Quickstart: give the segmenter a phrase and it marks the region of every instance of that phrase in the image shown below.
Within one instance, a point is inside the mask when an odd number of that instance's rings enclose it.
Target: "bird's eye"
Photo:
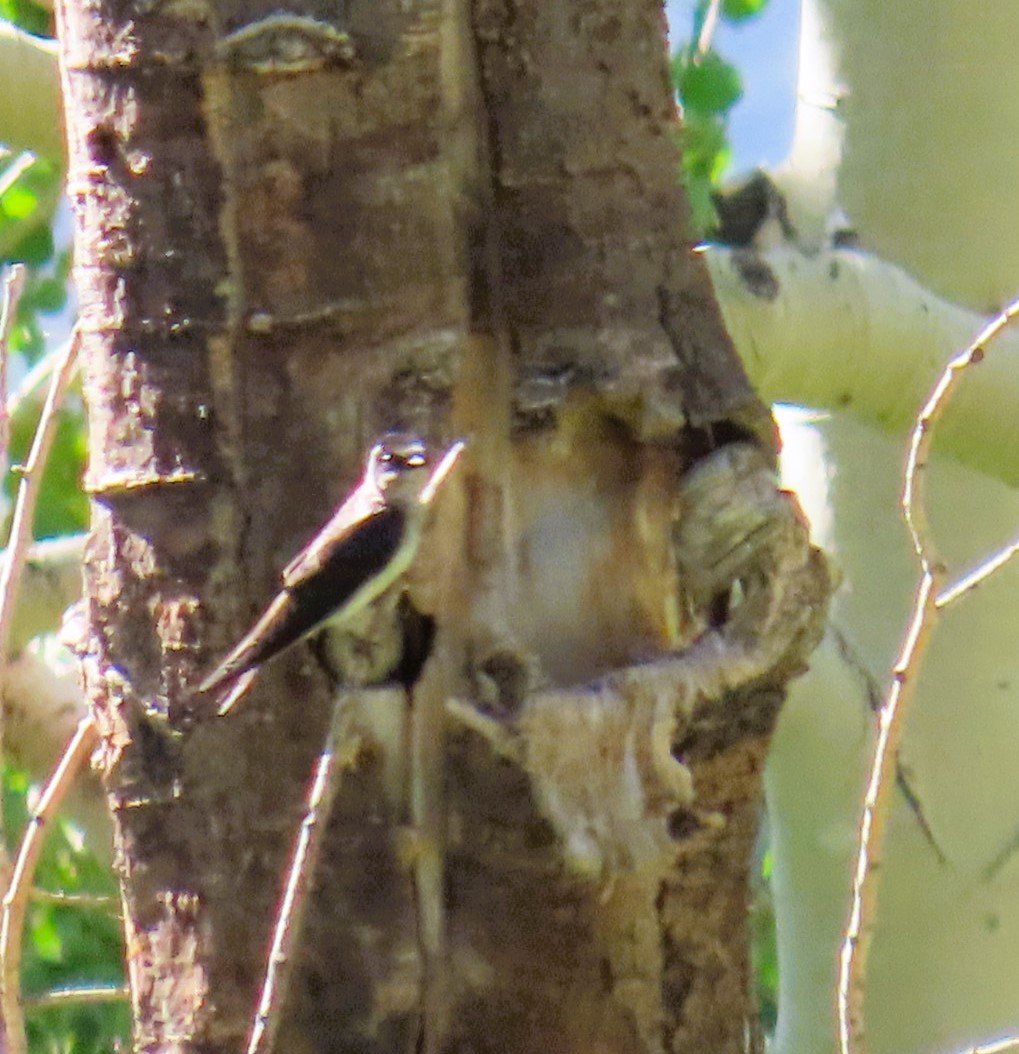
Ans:
[[[406,465],[411,468],[415,468],[424,467],[427,463],[427,456],[422,452],[416,452],[406,456]]]
[[[384,463],[388,463],[394,460],[394,456],[393,452],[389,451],[383,451],[380,456],[379,460]]]

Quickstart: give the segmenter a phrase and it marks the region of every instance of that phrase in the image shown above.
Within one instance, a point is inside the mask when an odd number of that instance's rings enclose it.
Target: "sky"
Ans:
[[[715,37],[715,49],[738,68],[744,80],[744,96],[731,112],[730,135],[734,153],[733,176],[763,165],[773,166],[785,158],[792,139],[794,110],[799,0],[769,0],[762,14],[735,27],[721,21]],[[689,39],[696,0],[665,0],[673,44]]]

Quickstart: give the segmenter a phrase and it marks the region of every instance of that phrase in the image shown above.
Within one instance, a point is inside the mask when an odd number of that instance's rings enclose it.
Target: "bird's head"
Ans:
[[[461,442],[454,443],[437,463],[428,445],[418,436],[401,433],[389,433],[381,438],[370,451],[366,472],[367,479],[388,502],[399,504],[417,501],[428,504],[438,487],[452,468],[465,445]]]
[[[366,468],[366,475],[378,492],[390,500],[406,495],[411,498],[415,498],[428,480],[430,465],[429,451],[424,441],[416,436],[398,433],[389,433],[382,437],[371,449]]]

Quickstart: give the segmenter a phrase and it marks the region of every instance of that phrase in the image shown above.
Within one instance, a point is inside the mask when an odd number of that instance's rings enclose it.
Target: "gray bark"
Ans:
[[[687,231],[659,6],[654,0],[476,0],[475,4],[362,0],[289,18],[246,1],[224,6],[144,0],[61,4],[94,503],[88,562],[87,691],[103,735],[102,766],[117,828],[138,1050],[238,1050],[251,1021],[282,872],[332,704],[326,676],[305,647],[270,665],[236,715],[219,720],[190,689],[274,593],[276,574],[352,485],[370,439],[389,427],[470,439],[469,459],[445,493],[410,584],[411,602],[437,625],[433,651],[416,685],[349,693],[349,748],[279,1044],[289,1051],[743,1051],[751,1023],[745,917],[762,758],[786,679],[800,668],[822,618],[828,578],[788,497],[774,489],[772,423],[742,374]]]

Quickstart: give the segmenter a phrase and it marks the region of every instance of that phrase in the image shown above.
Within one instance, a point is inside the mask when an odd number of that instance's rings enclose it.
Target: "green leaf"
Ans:
[[[717,117],[700,115],[696,113],[687,114],[681,137],[684,171],[713,183],[719,178],[728,162],[730,155],[724,121]]]
[[[716,116],[705,116],[694,111],[686,114],[680,137],[682,156],[682,179],[686,189],[696,231],[702,235],[717,225],[717,214],[711,194],[731,158],[724,120]]]
[[[23,183],[19,181],[0,197],[0,206],[6,218],[13,220],[23,220],[31,216],[39,206],[39,195]]]
[[[721,11],[723,17],[729,22],[736,23],[750,19],[759,15],[767,4],[767,0],[722,0]]]
[[[737,102],[743,93],[742,81],[737,69],[714,51],[710,51],[704,55],[690,59],[681,53],[673,59],[673,78],[678,87],[685,113],[692,110],[702,114],[723,114]]]
[[[58,929],[53,918],[53,912],[34,906],[29,913],[29,927],[32,943],[36,953],[42,960],[52,962],[59,962],[63,951],[63,943]]]
[[[38,268],[52,257],[54,246],[51,229],[47,221],[27,228],[13,245],[7,257],[10,261],[19,261]]]
[[[39,36],[53,37],[52,17],[50,12],[43,6],[31,0],[0,0],[0,18],[15,25],[29,33]]]
[[[61,192],[61,176],[57,166],[43,159],[35,158],[27,165],[23,164],[24,155],[18,156],[0,172],[0,262],[16,260],[37,264],[50,257],[53,251],[52,235],[49,228],[53,212]]]
[[[45,314],[54,314],[63,309],[67,301],[67,289],[66,280],[61,277],[41,277],[36,281],[29,284],[24,293],[22,302],[28,301],[35,310]]]

